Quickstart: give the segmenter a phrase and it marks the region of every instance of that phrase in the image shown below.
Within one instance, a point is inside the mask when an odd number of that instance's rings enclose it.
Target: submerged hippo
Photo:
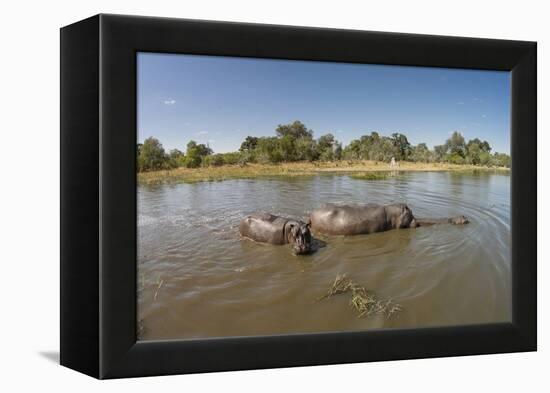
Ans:
[[[258,242],[263,242],[277,245],[292,244],[293,248],[293,252],[297,255],[306,254],[311,251],[312,239],[310,231],[310,225],[300,221],[281,217],[266,213],[256,213],[243,219],[239,226],[240,235]]]
[[[467,224],[469,221],[463,216],[459,216],[450,218],[428,219],[416,219],[409,207],[405,204],[396,204],[386,205],[368,204],[366,205],[327,205],[313,211],[310,216],[311,229],[317,232],[330,235],[348,235],[367,234],[402,228],[412,228],[423,226],[448,223],[457,225],[462,224]]]

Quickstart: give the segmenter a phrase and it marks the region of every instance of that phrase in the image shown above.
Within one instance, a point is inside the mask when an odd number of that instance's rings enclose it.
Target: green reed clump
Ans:
[[[366,172],[362,173],[358,173],[349,175],[350,178],[358,180],[384,180],[388,178],[390,176],[386,173],[382,172]]]
[[[378,314],[382,314],[387,318],[391,317],[402,309],[400,305],[390,300],[381,300],[372,292],[354,282],[343,274],[342,275],[338,274],[329,290],[318,300],[323,300],[339,294],[351,292],[350,304],[358,313],[358,317],[368,316]]]

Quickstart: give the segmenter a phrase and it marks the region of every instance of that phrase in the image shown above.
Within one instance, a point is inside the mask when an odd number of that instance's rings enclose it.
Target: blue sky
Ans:
[[[150,136],[158,137],[167,151],[176,148],[184,151],[188,141],[192,139],[200,143],[208,143],[215,152],[236,151],[246,136],[274,136],[277,125],[299,120],[314,131],[315,138],[329,132],[346,145],[352,140],[375,130],[385,136],[397,131],[406,135],[413,145],[424,141],[430,148],[445,141],[455,129],[468,139],[477,137],[489,141],[494,151],[510,153],[510,76],[509,72],[336,63],[168,54],[138,53],[138,142]]]

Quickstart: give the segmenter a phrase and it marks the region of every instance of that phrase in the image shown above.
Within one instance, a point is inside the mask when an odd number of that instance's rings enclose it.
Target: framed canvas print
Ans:
[[[528,42],[108,15],[98,15],[61,29],[61,364],[97,378],[107,378],[513,352],[536,350],[536,43]]]

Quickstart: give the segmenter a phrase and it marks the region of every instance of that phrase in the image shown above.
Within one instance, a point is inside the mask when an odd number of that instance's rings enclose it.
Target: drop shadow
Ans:
[[[41,356],[47,360],[48,360],[57,364],[61,363],[60,362],[60,358],[59,351],[40,351],[39,354]]]

